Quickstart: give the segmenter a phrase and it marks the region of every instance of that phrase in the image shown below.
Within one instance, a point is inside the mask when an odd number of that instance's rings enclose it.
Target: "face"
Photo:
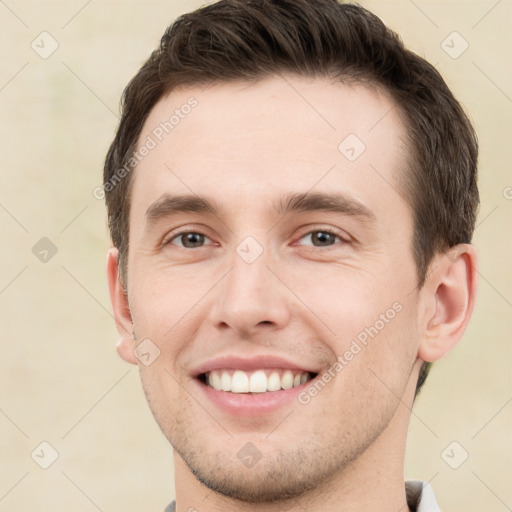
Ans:
[[[297,495],[346,470],[375,446],[376,440],[395,423],[401,397],[415,387],[418,347],[417,276],[411,249],[413,232],[411,208],[400,193],[399,182],[408,162],[403,125],[390,99],[379,90],[290,76],[246,84],[220,84],[207,88],[189,88],[173,92],[153,107],[139,139],[139,154],[143,145],[151,148],[138,164],[133,179],[128,266],[128,302],[140,358],[141,379],[152,412],[180,459],[203,484],[227,496],[253,501],[268,501]]]

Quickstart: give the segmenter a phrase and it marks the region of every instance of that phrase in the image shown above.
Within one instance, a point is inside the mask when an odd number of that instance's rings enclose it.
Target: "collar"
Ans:
[[[409,480],[405,482],[407,501],[410,510],[414,512],[440,512],[440,509],[435,498],[433,490],[429,483],[419,480]]]

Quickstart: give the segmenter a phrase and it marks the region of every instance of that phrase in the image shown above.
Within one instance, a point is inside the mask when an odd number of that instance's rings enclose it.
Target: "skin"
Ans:
[[[413,231],[411,208],[400,192],[399,181],[406,168],[408,156],[404,126],[391,100],[378,89],[332,83],[326,80],[290,76],[269,78],[253,83],[228,83],[173,91],[153,108],[139,138],[143,142],[155,127],[193,96],[199,103],[136,167],[131,198],[127,298],[123,293],[118,271],[117,249],[109,250],[107,267],[111,298],[120,336],[117,350],[126,361],[139,365],[143,387],[156,420],[174,448],[177,511],[312,511],[406,510],[403,469],[406,434],[421,362],[438,360],[456,344],[465,330],[474,303],[476,263],[473,246],[459,245],[449,255],[436,255],[425,284],[419,289],[411,247]],[[252,417],[228,414],[199,392],[191,372],[198,364],[221,353],[250,355],[270,353],[313,364],[324,372],[349,348],[352,341],[398,301],[402,310],[305,406],[294,400],[270,414]],[[281,214],[274,210],[274,201],[290,193],[336,193],[357,201],[372,213],[372,218],[327,210]],[[184,211],[148,223],[145,211],[165,193],[204,196],[217,205],[216,215]],[[348,134],[357,134],[367,149],[352,163],[337,148]],[[133,349],[147,337],[160,349],[160,355],[149,367],[139,363]],[[249,235],[264,251],[253,263],[247,263],[235,249]],[[257,447],[262,459],[250,469],[243,465],[236,454],[249,441]],[[177,234],[184,231],[204,233],[204,246],[185,248]],[[336,233],[331,245],[319,246],[312,234],[327,229]]]

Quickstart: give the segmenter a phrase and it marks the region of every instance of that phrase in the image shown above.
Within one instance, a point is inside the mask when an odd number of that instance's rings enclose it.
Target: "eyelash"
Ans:
[[[172,241],[179,238],[184,235],[189,234],[195,234],[204,236],[204,237],[209,239],[211,238],[202,231],[198,230],[184,230],[179,232],[171,234],[167,239],[163,241],[162,245],[164,246],[172,243]],[[183,247],[184,249],[188,249],[189,248]]]
[[[313,229],[310,229],[302,234],[297,240],[300,240],[309,235],[311,235],[314,233],[324,233],[332,235],[340,240],[343,244],[349,243],[349,240],[338,231],[332,228],[317,228]],[[322,247],[324,250],[338,244],[336,242],[335,244]],[[320,248],[321,246],[308,245],[307,247]]]
[[[297,238],[297,242],[298,241],[309,235],[311,235],[314,233],[326,233],[334,236],[340,240],[344,244],[350,243],[348,237],[344,236],[339,232],[334,229],[330,228],[315,228],[303,233]],[[172,243],[173,240],[177,239],[182,236],[191,233],[201,235],[209,239],[211,239],[203,231],[199,230],[184,230],[179,232],[171,234],[163,243],[164,246]],[[320,248],[321,246],[308,245],[307,247]],[[324,249],[333,247],[334,243],[333,245],[323,246]],[[191,250],[189,248],[178,246],[180,247]],[[297,244],[294,241],[293,245]],[[198,248],[204,247],[203,245]]]

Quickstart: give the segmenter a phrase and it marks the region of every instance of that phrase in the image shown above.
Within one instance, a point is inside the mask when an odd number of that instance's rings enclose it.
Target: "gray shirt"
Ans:
[[[407,501],[409,508],[412,512],[440,512],[440,510],[431,487],[429,483],[419,480],[410,480],[405,482]],[[175,501],[172,501],[166,508],[164,512],[175,512]]]

